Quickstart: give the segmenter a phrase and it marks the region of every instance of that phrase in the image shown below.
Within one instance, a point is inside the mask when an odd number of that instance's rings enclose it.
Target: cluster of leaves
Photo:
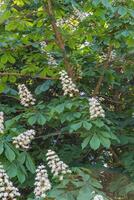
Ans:
[[[134,33],[133,29],[134,21],[134,4],[133,0],[85,0],[81,1],[69,0],[58,0],[54,1],[46,0],[2,0],[0,6],[0,111],[3,111],[5,116],[5,131],[4,135],[0,135],[0,160],[3,164],[9,176],[20,189],[22,195],[20,199],[34,200],[33,190],[35,173],[36,166],[41,163],[46,163],[45,156],[46,151],[50,148],[55,150],[64,162],[68,164],[74,173],[59,183],[52,181],[52,189],[48,194],[48,199],[52,200],[92,200],[96,194],[104,195],[104,199],[127,199],[132,200],[134,193],[134,137],[132,131],[134,109],[132,108],[133,98],[133,73]],[[58,73],[63,69],[67,69],[67,60],[73,69],[74,75],[73,77],[79,90],[81,95],[71,98],[63,95]],[[97,95],[104,99],[102,105],[106,112],[106,118],[90,120],[88,97],[91,97],[100,77],[103,81]],[[26,130],[31,128],[36,130],[36,136],[28,152],[16,149],[12,144],[12,137],[16,136]],[[17,87],[18,83],[25,83],[32,92],[37,102],[35,106],[27,108],[20,105]],[[57,29],[63,38],[65,49],[61,49],[58,43],[52,24],[63,19],[69,20],[62,26],[58,26]],[[75,15],[76,8],[81,13],[89,13],[86,17],[81,20]],[[48,59],[48,53],[56,60],[57,66],[51,65]],[[49,17],[48,6],[52,2],[53,17]],[[42,47],[41,42],[46,42],[46,46]],[[70,16],[74,17],[70,21]]]

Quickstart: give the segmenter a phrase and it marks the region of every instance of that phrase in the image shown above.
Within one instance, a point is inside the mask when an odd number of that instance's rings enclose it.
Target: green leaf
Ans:
[[[25,175],[21,169],[19,168],[17,168],[17,176],[20,183],[24,183],[25,179],[26,179]]]
[[[100,133],[103,137],[110,138],[109,132],[105,131],[101,131]]]
[[[86,186],[82,187],[79,191],[79,193],[77,197],[77,200],[88,200],[86,199],[91,200],[91,196],[92,192],[91,188],[89,186]]]
[[[118,12],[122,17],[126,15],[127,13],[127,9],[126,8],[122,6],[122,7],[119,8]]]
[[[116,135],[111,132],[109,132],[109,135],[111,139],[115,140],[120,143],[120,141]]]
[[[95,134],[94,134],[90,141],[90,144],[91,148],[95,150],[99,148],[100,144],[100,141],[97,135]]]
[[[5,147],[5,155],[10,162],[13,162],[11,161],[15,160],[15,154],[13,150],[6,144],[4,145]]]
[[[35,173],[35,167],[34,163],[29,154],[26,154],[26,166],[28,170],[32,173]]]
[[[28,123],[31,125],[35,124],[37,120],[37,119],[36,115],[31,116],[28,120]]]
[[[5,125],[6,129],[8,129],[12,127],[12,126],[15,122],[15,121],[11,119],[12,120],[9,120],[5,121]]]
[[[11,54],[8,54],[8,61],[12,64],[14,64],[16,60],[15,59]]]
[[[104,122],[98,119],[94,121],[93,122],[96,126],[100,128],[104,126],[105,125]]]
[[[129,9],[129,13],[130,13],[133,18],[134,16],[134,10],[133,9]]]
[[[93,5],[97,6],[100,2],[100,0],[93,0]]]
[[[64,106],[66,105],[62,104],[59,104],[61,105],[57,105],[54,109],[58,114],[59,112],[59,114],[63,112],[65,107]]]
[[[102,136],[99,136],[101,144],[105,147],[108,148],[110,147],[111,143],[109,139]]]
[[[78,123],[72,124],[70,127],[71,132],[78,130],[82,125],[82,122],[80,122]]]
[[[4,54],[1,58],[1,62],[2,64],[6,64],[8,60],[8,58],[6,54]]]
[[[65,103],[65,107],[69,109],[71,109],[73,105],[73,104],[69,102],[70,103]]]
[[[9,76],[9,81],[12,83],[16,82],[16,76]]]
[[[2,154],[4,150],[4,146],[3,141],[0,141],[0,154]]]
[[[17,167],[13,162],[8,168],[7,172],[10,178],[12,178],[16,176],[17,174]]]
[[[102,189],[103,187],[98,180],[97,180],[93,178],[92,177],[91,184],[92,186],[97,188],[98,189]]]
[[[35,94],[38,95],[42,93],[42,92],[46,92],[52,85],[53,87],[54,81],[50,80],[48,80],[46,81],[42,84],[37,87],[35,91]]]
[[[89,137],[85,138],[81,145],[82,147],[83,150],[88,144],[91,138],[91,136],[87,136]]]
[[[102,4],[107,8],[110,8],[111,7],[111,3],[110,5],[109,0],[101,0]]]
[[[45,116],[39,113],[37,119],[38,124],[43,125],[46,123],[46,119]]]
[[[25,152],[23,152],[19,154],[17,159],[19,163],[24,164],[26,157],[26,156]]]
[[[86,121],[83,121],[83,126],[86,130],[90,130],[92,126],[92,124]]]

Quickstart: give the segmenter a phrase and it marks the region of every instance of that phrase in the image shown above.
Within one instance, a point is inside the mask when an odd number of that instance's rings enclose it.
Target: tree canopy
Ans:
[[[133,131],[134,117],[133,75],[134,65],[134,0],[34,0],[0,0],[0,7],[0,164],[0,199],[5,200],[99,200],[134,200],[134,135]],[[11,188],[4,186],[2,180],[7,180],[6,184],[12,187],[8,178],[18,190],[20,195],[16,192],[17,198],[13,196],[8,196]],[[45,191],[42,196],[38,193],[41,189]]]

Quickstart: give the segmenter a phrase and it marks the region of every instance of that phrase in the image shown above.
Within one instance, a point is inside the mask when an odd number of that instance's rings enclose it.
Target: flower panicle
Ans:
[[[35,130],[31,129],[29,130],[28,130],[22,133],[16,137],[13,137],[13,144],[15,144],[15,147],[18,148],[29,149],[30,148],[30,144],[31,142],[35,137]]]
[[[91,98],[89,98],[89,107],[90,105],[89,109],[90,115],[90,119],[94,119],[100,117],[105,118],[105,112],[97,99],[98,98],[93,97]]]
[[[51,189],[51,184],[49,180],[47,171],[44,165],[39,165],[36,171],[35,183],[34,184],[35,186],[34,193],[37,199],[38,198],[45,198],[46,196],[46,192]]]
[[[62,84],[62,88],[64,92],[64,95],[70,95],[68,96],[72,97],[76,94],[80,92],[79,91],[76,87],[75,82],[74,84],[71,78],[70,78],[65,70],[62,70],[60,73],[59,71],[61,83]]]
[[[19,198],[20,194],[17,188],[13,186],[13,184],[9,179],[9,178],[4,169],[2,164],[0,162],[0,199],[3,200],[16,200],[18,196]]]
[[[32,105],[35,105],[35,102],[36,100],[28,89],[25,84],[19,84],[18,87],[19,92],[20,102],[23,106],[28,107]]]
[[[0,115],[0,134],[3,134],[4,132],[4,114],[1,110]]]
[[[46,157],[47,163],[48,165],[51,170],[51,172],[53,175],[53,177],[59,177],[59,180],[63,180],[64,175],[68,173],[71,173],[71,169],[70,171],[69,168],[67,164],[66,164],[62,161],[60,159],[56,153],[54,152],[56,151],[48,150],[47,154],[46,155],[47,159]]]

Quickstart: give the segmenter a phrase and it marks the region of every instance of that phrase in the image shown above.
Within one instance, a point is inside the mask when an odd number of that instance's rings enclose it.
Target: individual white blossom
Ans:
[[[62,84],[62,88],[64,92],[64,95],[70,95],[68,96],[72,97],[77,93],[79,93],[79,91],[76,87],[76,86],[73,82],[71,78],[70,78],[65,70],[62,70],[60,73],[59,71],[61,83]]]
[[[58,180],[63,180],[64,175],[68,173],[71,173],[71,169],[70,171],[68,165],[64,163],[64,162],[60,160],[59,156],[54,152],[56,151],[48,150],[48,151],[46,155],[47,159],[46,157],[47,163],[48,165],[51,170],[51,172],[53,175],[53,177],[57,177],[60,179]]]
[[[4,113],[2,112],[0,112],[0,133],[3,134],[4,132]]]
[[[18,87],[19,91],[20,101],[23,106],[27,107],[31,105],[34,105],[36,100],[35,101],[35,97],[34,99],[33,96],[26,86],[24,85],[26,84],[19,84]]]
[[[13,186],[13,184],[9,179],[8,175],[7,175],[5,170],[4,169],[2,164],[0,162],[0,200],[16,200],[18,196],[19,198],[20,194],[17,188]]]
[[[15,147],[18,148],[29,149],[31,141],[35,138],[35,130],[31,129],[32,130],[28,130],[22,133],[16,137],[13,137],[13,144],[15,144]]]
[[[89,109],[90,115],[90,119],[98,118],[99,117],[103,117],[104,119],[105,115],[105,112],[97,99],[98,98],[93,97],[91,98],[89,98],[89,107],[90,105]]]
[[[82,49],[91,45],[91,43],[87,41],[84,42],[84,43],[80,45],[80,49]]]
[[[92,200],[104,200],[103,196],[101,195],[95,195],[94,199]]]
[[[39,165],[36,171],[35,185],[34,183],[35,186],[34,193],[37,199],[38,198],[45,198],[46,196],[46,192],[51,189],[51,184],[48,178],[48,174],[46,169],[44,165],[40,165],[40,167]]]

